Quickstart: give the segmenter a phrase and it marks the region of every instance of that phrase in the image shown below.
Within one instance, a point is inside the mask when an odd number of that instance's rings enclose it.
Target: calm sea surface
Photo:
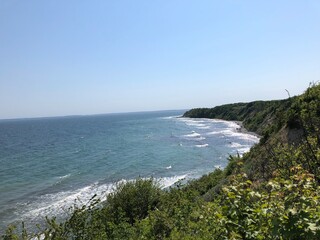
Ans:
[[[138,177],[153,177],[159,180],[163,187],[167,187],[182,179],[189,179],[196,178],[219,167],[225,167],[227,163],[227,158],[230,154],[243,153],[260,140],[252,135],[237,132],[238,125],[234,123],[220,120],[179,118],[184,111],[151,112],[50,118],[11,120],[0,120],[0,229],[3,230],[8,223],[24,220],[30,224],[41,221],[44,216],[61,216],[76,202],[85,203],[95,194],[102,198],[111,191],[115,184],[120,181],[134,179]]]

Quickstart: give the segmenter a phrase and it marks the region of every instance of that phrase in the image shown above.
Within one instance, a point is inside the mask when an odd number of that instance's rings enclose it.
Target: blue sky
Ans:
[[[235,1],[144,0],[62,1],[31,1],[1,0],[0,5],[0,118],[13,118],[51,116],[174,109],[187,109],[195,107],[211,107],[225,103],[287,98],[286,88],[293,95],[301,94],[311,81],[320,80],[320,0],[288,1]]]

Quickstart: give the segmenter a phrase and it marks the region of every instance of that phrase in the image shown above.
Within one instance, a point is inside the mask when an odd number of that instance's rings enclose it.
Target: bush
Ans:
[[[125,218],[130,224],[134,224],[135,221],[145,218],[150,210],[154,210],[158,205],[160,201],[161,189],[159,185],[152,179],[146,180],[139,178],[134,181],[123,183],[119,183],[115,191],[108,196],[106,204],[106,209],[108,213],[115,221],[115,222],[119,222],[120,218]]]

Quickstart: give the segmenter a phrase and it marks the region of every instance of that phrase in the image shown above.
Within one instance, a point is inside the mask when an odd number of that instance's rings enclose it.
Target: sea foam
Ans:
[[[64,216],[68,213],[70,208],[77,207],[81,207],[89,204],[93,197],[94,196],[102,201],[106,200],[109,194],[115,191],[116,187],[119,183],[129,182],[135,180],[124,180],[124,179],[115,183],[111,183],[103,184],[94,183],[88,186],[74,190],[67,191],[63,191],[58,193],[52,194],[46,194],[39,197],[33,202],[27,203],[24,209],[26,209],[21,213],[16,212],[16,214],[24,219],[28,220],[33,221],[37,219],[42,219],[47,216],[49,217],[58,216]],[[155,181],[159,183],[161,188],[164,189],[169,187],[173,185],[177,182],[187,177],[187,173],[183,175],[174,176],[170,177],[166,177],[155,179]]]
[[[163,189],[167,188],[173,185],[179,181],[184,179],[187,178],[187,174],[183,175],[182,175],[170,177],[165,177],[160,179],[160,184]]]
[[[191,134],[183,135],[186,137],[192,137],[190,138],[196,137],[196,138],[201,136],[202,135],[194,131],[193,130]]]
[[[208,147],[210,145],[208,144],[201,144],[199,145],[195,145],[195,147],[200,148]]]

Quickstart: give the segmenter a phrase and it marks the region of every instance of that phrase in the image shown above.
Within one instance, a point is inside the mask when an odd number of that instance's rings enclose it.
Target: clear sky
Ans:
[[[320,0],[270,0],[266,1],[226,0],[217,1],[209,0],[103,0],[99,1],[59,0],[54,1],[32,0],[0,0],[0,119],[10,118],[50,116],[175,109],[187,109],[195,107],[212,107],[224,103],[287,98],[286,88],[293,95],[301,94],[311,81],[320,81]]]

